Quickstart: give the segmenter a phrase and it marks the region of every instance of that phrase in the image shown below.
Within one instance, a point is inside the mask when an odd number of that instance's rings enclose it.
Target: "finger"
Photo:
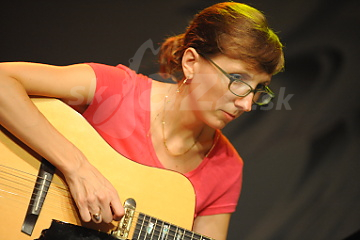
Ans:
[[[100,223],[102,221],[103,217],[103,213],[102,208],[98,206],[100,204],[96,204],[92,203],[94,204],[89,205],[88,215],[92,221],[96,223]]]
[[[91,220],[92,219],[90,214],[88,213],[90,212],[89,208],[84,206],[84,204],[77,204],[81,219],[85,222],[90,222]]]
[[[117,198],[110,202],[110,206],[112,213],[112,218],[117,221],[121,219],[121,218],[124,214],[124,209],[121,203],[119,198]]]
[[[99,207],[98,207],[92,206],[94,207],[89,207],[89,210],[88,215],[90,215],[91,220],[96,223],[100,223],[102,221],[103,217],[103,212],[101,208]]]
[[[113,219],[111,210],[109,204],[106,208],[106,209],[103,210],[102,216],[102,220],[107,223],[113,222],[112,221]]]
[[[99,200],[102,212],[102,220],[107,223],[109,223],[114,219],[113,215],[113,211],[111,207],[111,202],[110,197],[106,198],[101,197]],[[118,201],[120,205],[120,201]]]
[[[102,213],[103,221],[107,223],[109,223],[113,220],[120,220],[121,218],[124,214],[124,210],[121,204],[120,199],[117,192],[114,188],[110,188],[108,192],[107,193],[109,194],[106,194],[98,196],[98,198],[101,208],[103,212]]]

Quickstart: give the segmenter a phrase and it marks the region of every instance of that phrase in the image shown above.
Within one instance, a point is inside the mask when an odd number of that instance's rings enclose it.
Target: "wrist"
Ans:
[[[75,174],[80,170],[78,169],[84,168],[86,164],[90,164],[89,163],[83,153],[77,148],[74,145],[70,144],[71,145],[67,149],[63,149],[59,154],[55,154],[55,158],[57,159],[53,161],[53,164],[65,177],[70,176]]]

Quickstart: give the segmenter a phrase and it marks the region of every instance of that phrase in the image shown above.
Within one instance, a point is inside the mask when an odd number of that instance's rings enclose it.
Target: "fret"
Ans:
[[[132,240],[214,240],[204,236],[169,223],[147,215],[142,213],[139,213]]]
[[[200,235],[196,233],[194,233],[193,238],[195,240],[205,240],[205,238],[204,238]]]
[[[177,232],[179,228],[178,227],[174,225],[170,225],[169,236],[169,240],[176,240]]]
[[[146,221],[145,219],[146,224],[146,228],[144,229],[146,229],[144,239],[146,239],[146,237],[149,237],[149,239],[153,239],[152,237],[154,233],[154,227],[156,223],[154,223],[152,217],[148,216],[145,217]]]
[[[155,222],[154,237],[157,237],[151,239],[162,240],[167,240],[169,236],[169,232],[170,224],[164,222],[158,219],[156,219]]]
[[[152,223],[148,223],[150,224],[153,231],[152,232],[151,239],[155,239],[156,238],[153,238],[157,236],[156,231],[156,227],[158,223],[158,219],[155,218],[155,223],[151,222]],[[150,216],[150,222],[152,218]],[[154,227],[155,225],[155,229]]]
[[[169,236],[169,230],[170,226],[169,224],[165,224],[164,222],[162,223],[161,236],[160,240],[167,240]]]
[[[175,227],[175,231],[174,229],[173,232],[171,236],[172,236],[174,240],[184,240],[185,238],[185,233],[186,235],[185,229],[173,225],[173,230]]]
[[[184,230],[182,228],[178,228],[176,234],[176,240],[183,240],[184,238],[183,239],[184,235]]]
[[[154,237],[157,237],[153,239],[157,239],[156,240],[160,239],[161,229],[161,227],[162,221],[161,221],[157,219],[154,231]]]
[[[191,232],[191,239],[190,237],[191,240],[194,239],[194,232]]]
[[[192,232],[187,230],[185,230],[184,238],[182,239],[187,240],[192,240]]]
[[[141,234],[143,230],[145,219],[145,215],[141,213],[140,213],[138,217],[138,219],[134,233],[134,238],[133,238],[134,240],[136,236],[137,236],[136,240],[140,240]]]
[[[154,226],[156,226],[154,222],[153,223],[153,218],[149,216],[145,216],[145,220],[144,222],[146,226],[144,229],[145,233],[143,237],[140,239],[145,239],[143,240],[149,239],[149,240],[153,239],[152,236],[154,233]]]

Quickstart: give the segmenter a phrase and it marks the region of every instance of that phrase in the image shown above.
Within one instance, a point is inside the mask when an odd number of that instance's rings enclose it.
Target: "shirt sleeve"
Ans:
[[[241,172],[240,171],[236,173],[233,172],[232,174],[236,174],[231,177],[231,179],[228,179],[226,184],[221,184],[227,186],[225,189],[224,186],[218,186],[218,188],[224,191],[220,193],[216,199],[208,206],[201,211],[198,215],[201,216],[219,214],[228,213],[232,213],[236,211],[236,209],[241,190],[242,176]]]
[[[215,147],[199,167],[194,171],[187,175],[193,184],[197,197],[197,203],[196,210],[198,216],[200,216],[227,213],[231,213],[235,211],[241,191],[243,163],[242,159],[226,137],[221,134],[220,138]]]
[[[126,150],[126,142],[130,142],[132,140],[129,140],[138,126],[134,120],[136,115],[136,99],[134,98],[136,86],[136,75],[128,68],[119,65],[115,67],[96,63],[89,63],[96,75],[96,90],[92,101],[86,110],[83,115],[87,120],[106,141],[116,150],[127,157],[125,150]],[[120,128],[118,123],[122,123]]]
[[[150,154],[145,150],[149,148],[138,146],[146,146],[148,143],[147,133],[149,128],[150,102],[150,96],[152,80],[144,75],[138,74],[124,65],[110,66],[102,64],[93,63],[89,63],[96,75],[96,90],[92,101],[86,110],[83,115],[102,137],[106,140],[109,145],[122,155],[134,161],[145,158],[148,159]]]

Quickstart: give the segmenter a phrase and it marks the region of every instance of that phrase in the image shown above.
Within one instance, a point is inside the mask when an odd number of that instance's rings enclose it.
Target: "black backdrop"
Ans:
[[[228,239],[247,239],[251,240],[272,239],[342,239],[360,229],[360,126],[360,103],[357,99],[360,91],[359,71],[360,49],[359,45],[360,5],[356,0],[333,1],[329,0],[255,0],[245,2],[264,11],[272,27],[278,32],[286,47],[286,71],[274,77],[273,86],[278,96],[273,105],[263,109],[259,108],[247,114],[224,130],[244,159],[245,164],[243,189],[237,211],[233,216]],[[164,37],[182,32],[193,14],[216,1],[194,0],[171,1],[87,0],[67,1],[14,1],[2,5],[0,17],[0,61],[30,61],[61,65],[91,61],[115,65],[119,63],[125,64],[142,73],[150,75],[157,71],[156,56],[158,44]]]

